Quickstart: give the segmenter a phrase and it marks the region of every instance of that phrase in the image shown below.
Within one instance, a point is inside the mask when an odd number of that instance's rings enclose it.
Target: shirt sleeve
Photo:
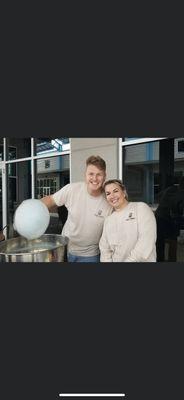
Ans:
[[[71,186],[72,185],[68,184],[66,185],[58,191],[53,194],[53,198],[55,202],[58,207],[64,205],[66,205],[69,194],[71,190]]]
[[[112,253],[113,253],[107,238],[107,232],[106,234],[107,224],[107,218],[104,223],[103,232],[99,243],[100,253],[100,262],[112,262]]]
[[[125,260],[125,262],[147,262],[151,253],[155,250],[156,236],[156,220],[153,212],[147,204],[143,203],[139,203],[137,206],[137,213],[138,235],[138,239],[134,247],[128,256]]]

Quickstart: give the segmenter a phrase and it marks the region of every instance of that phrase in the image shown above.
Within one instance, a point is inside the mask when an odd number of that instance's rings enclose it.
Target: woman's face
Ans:
[[[121,210],[123,208],[127,205],[128,201],[125,198],[125,192],[121,189],[119,185],[115,183],[113,183],[105,186],[105,190],[106,198],[109,204],[117,211]]]

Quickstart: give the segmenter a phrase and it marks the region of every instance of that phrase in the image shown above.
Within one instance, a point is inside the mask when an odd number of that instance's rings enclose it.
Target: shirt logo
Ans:
[[[100,208],[100,211],[99,209],[97,213],[95,213],[95,216],[102,217],[103,217],[102,212],[103,212]]]
[[[136,218],[134,217],[132,212],[130,212],[127,219],[126,220],[126,221],[133,220]]]

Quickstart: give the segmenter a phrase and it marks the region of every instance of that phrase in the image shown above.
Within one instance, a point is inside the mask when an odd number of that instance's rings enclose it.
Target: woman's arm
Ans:
[[[100,262],[112,262],[112,250],[108,241],[106,231],[106,221],[105,221],[102,235],[99,243],[100,253]]]
[[[155,252],[156,256],[155,248],[156,240],[156,220],[154,215],[152,211],[148,205],[144,203],[138,203],[137,215],[138,233],[138,239],[136,244],[128,256],[124,261],[127,262],[145,262],[149,261],[150,255]]]

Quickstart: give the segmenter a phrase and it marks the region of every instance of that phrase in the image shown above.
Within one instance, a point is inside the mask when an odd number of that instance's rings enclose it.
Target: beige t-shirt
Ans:
[[[65,186],[53,195],[53,198],[57,206],[65,205],[68,210],[68,217],[63,229],[62,234],[69,238],[68,250],[72,255],[91,256],[99,254],[99,242],[102,232],[105,218],[112,213],[112,209],[108,204],[105,198],[105,194],[103,193],[99,196],[95,197],[90,195],[87,190],[87,185],[83,182],[69,184]]]
[[[153,212],[147,204],[142,202],[131,202],[121,211],[117,212],[113,212],[113,214],[106,218],[103,233],[99,245],[101,253],[101,262],[156,262],[156,221]]]

